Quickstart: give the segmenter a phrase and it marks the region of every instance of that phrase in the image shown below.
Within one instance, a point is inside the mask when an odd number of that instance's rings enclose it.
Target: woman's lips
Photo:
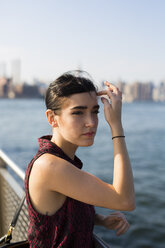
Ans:
[[[85,136],[86,136],[90,137],[95,135],[95,132],[88,132],[83,134]]]

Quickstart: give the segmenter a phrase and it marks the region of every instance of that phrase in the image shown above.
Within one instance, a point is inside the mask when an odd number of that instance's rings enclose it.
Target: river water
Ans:
[[[132,212],[124,212],[130,224],[130,229],[124,236],[117,237],[114,231],[110,231],[100,227],[95,227],[95,232],[114,248],[165,248],[165,155],[165,104],[153,103],[136,103],[126,104],[123,104],[123,124],[125,132],[127,147],[129,152],[133,170],[136,196],[136,209]],[[46,134],[51,134],[51,129],[48,124],[45,115],[45,108],[43,100],[4,100],[0,99],[0,148],[17,164],[24,170],[34,154],[38,150],[37,138]],[[104,119],[102,106],[99,116],[99,123],[98,132],[95,139],[95,144],[89,148],[79,148],[77,154],[83,162],[85,170],[97,176],[107,182],[112,182],[113,168],[113,153],[111,136],[109,128]],[[101,208],[97,208],[97,211],[104,214],[108,214],[111,210]]]

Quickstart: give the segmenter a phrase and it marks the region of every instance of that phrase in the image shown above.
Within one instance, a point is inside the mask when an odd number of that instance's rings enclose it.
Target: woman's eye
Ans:
[[[81,111],[76,111],[71,114],[73,115],[81,115],[85,114]],[[92,110],[92,114],[98,114],[100,112],[97,110],[93,111]]]
[[[77,112],[73,112],[72,115],[80,115],[84,113],[80,111],[75,111]]]
[[[99,110],[97,110],[93,111],[94,114],[98,114],[99,112]]]

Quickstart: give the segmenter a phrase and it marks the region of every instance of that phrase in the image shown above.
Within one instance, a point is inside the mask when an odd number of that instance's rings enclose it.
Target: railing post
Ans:
[[[0,157],[0,168],[6,168],[6,164],[4,160]]]
[[[2,189],[1,191],[2,188],[2,184],[1,186],[2,182],[2,176],[0,172],[0,238],[2,235]],[[5,162],[2,158],[0,155],[0,171],[2,167],[3,169],[7,167]]]
[[[2,187],[1,182],[2,184],[2,177],[0,172],[0,238],[2,235],[2,208],[1,210],[2,204],[2,190],[1,192]],[[6,168],[6,164],[2,159],[1,157],[0,160],[0,170],[2,168]]]

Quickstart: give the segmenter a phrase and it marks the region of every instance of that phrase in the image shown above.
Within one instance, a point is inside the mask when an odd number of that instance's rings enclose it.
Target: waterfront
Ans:
[[[123,122],[127,144],[131,160],[134,174],[137,207],[135,211],[126,214],[131,225],[128,233],[120,237],[116,237],[114,233],[98,227],[95,230],[100,236],[110,244],[112,248],[153,248],[165,248],[165,207],[164,184],[165,165],[164,167],[165,155],[164,149],[165,139],[165,104],[146,103],[123,104]],[[51,129],[47,123],[44,111],[45,111],[44,100],[9,100],[0,100],[0,149],[4,150],[8,155],[15,162],[24,170],[27,164],[31,159],[37,150],[37,138],[45,134],[51,133]],[[77,153],[84,163],[84,169],[106,181],[112,180],[113,157],[112,144],[109,128],[104,120],[102,108],[99,115],[100,119],[98,133],[95,141],[95,145],[89,148],[80,148]],[[108,214],[110,210],[98,208],[98,211]]]

